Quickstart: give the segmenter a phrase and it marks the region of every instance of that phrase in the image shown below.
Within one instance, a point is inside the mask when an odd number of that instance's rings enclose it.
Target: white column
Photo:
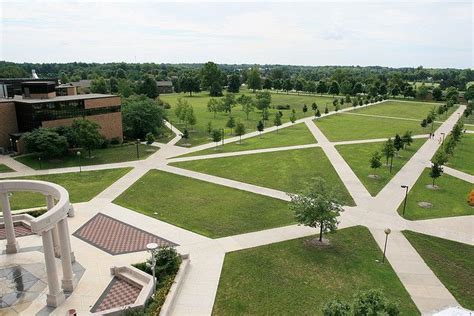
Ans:
[[[42,233],[42,238],[44,251],[45,263],[47,274],[47,280],[49,291],[47,295],[47,305],[52,307],[56,307],[60,305],[65,299],[64,293],[61,290],[59,284],[56,266],[53,245],[52,231],[49,230]]]
[[[59,233],[58,235],[58,233],[57,226],[55,226],[52,231],[53,243],[54,253],[57,258],[61,257],[60,256]],[[52,209],[54,206],[54,198],[52,195],[48,195],[46,196],[47,208],[48,210]]]
[[[7,242],[6,247],[6,254],[13,253],[17,253],[19,249],[18,243],[17,242],[15,236],[14,226],[12,218],[8,194],[7,192],[2,192],[0,195],[2,206],[3,217],[4,221],[4,225],[6,233],[6,238]]]
[[[73,291],[75,286],[71,260],[71,249],[68,228],[67,218],[60,220],[57,225],[59,234],[60,245],[61,251],[61,259],[63,274],[62,284],[62,288],[64,291],[71,292]]]

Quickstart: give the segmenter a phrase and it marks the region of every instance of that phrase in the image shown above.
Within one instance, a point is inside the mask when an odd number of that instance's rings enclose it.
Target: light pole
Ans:
[[[388,239],[388,235],[391,233],[391,229],[390,228],[386,228],[384,231],[384,232],[386,235],[385,243],[384,246],[384,250],[383,254],[382,263],[384,263],[386,252],[387,243]]]
[[[140,139],[137,139],[136,142],[136,151],[137,159],[139,159],[139,145]]]
[[[42,163],[41,156],[38,157],[38,158],[40,170],[42,169]]]
[[[406,185],[402,185],[401,188],[404,188],[406,190],[405,193],[404,204],[403,208],[402,217],[404,217],[406,208],[407,199],[408,189],[409,187]]]
[[[9,137],[10,143],[11,147],[10,145],[10,150],[13,151],[13,140],[14,139],[10,138]]]
[[[155,275],[156,259],[156,253],[158,248],[158,244],[156,243],[150,243],[146,245],[147,250],[150,252],[151,256],[151,267],[153,279],[153,293],[155,292],[156,288],[156,279]]]
[[[81,159],[81,151],[78,151],[77,154],[79,161],[79,171],[82,172]]]

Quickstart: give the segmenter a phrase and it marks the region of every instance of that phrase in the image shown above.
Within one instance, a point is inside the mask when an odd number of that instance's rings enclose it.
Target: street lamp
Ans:
[[[79,159],[79,171],[82,172],[81,159],[81,152],[79,151],[76,153]]]
[[[137,159],[139,159],[139,147],[140,139],[137,139],[136,142],[136,151]]]
[[[13,139],[11,138],[9,138],[10,142],[11,147],[10,145],[10,148],[12,152],[13,150]]]
[[[405,193],[404,204],[403,208],[402,217],[404,217],[406,208],[407,199],[408,189],[409,187],[406,185],[402,185],[401,188],[404,188],[406,190]]]
[[[150,243],[146,245],[147,250],[150,252],[151,256],[151,267],[153,279],[153,292],[155,292],[156,288],[156,279],[155,275],[156,259],[156,255],[155,257],[158,247],[159,247],[157,243]]]
[[[384,232],[386,235],[385,243],[384,248],[383,256],[382,261],[382,263],[384,263],[386,251],[387,243],[388,239],[388,235],[391,233],[391,229],[390,228],[386,228],[384,231]]]
[[[42,169],[42,163],[41,156],[38,157],[38,158],[40,170]]]

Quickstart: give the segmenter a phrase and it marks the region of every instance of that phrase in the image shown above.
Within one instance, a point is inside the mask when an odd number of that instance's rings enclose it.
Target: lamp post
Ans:
[[[158,244],[156,243],[150,243],[146,245],[147,250],[150,252],[151,256],[151,267],[153,279],[153,292],[155,292],[156,288],[156,279],[155,275],[156,259],[156,255],[155,257],[158,248]]]
[[[38,157],[39,165],[40,171],[42,168],[42,161],[41,156]]]
[[[79,161],[79,171],[82,172],[81,159],[81,151],[78,151],[77,154]]]
[[[386,235],[385,243],[384,246],[384,250],[383,254],[382,263],[384,263],[386,252],[387,243],[388,239],[388,235],[391,233],[391,229],[390,228],[386,228],[384,231],[384,232]]]
[[[136,151],[137,159],[139,159],[139,145],[140,139],[137,139],[136,142]]]
[[[13,140],[10,136],[9,141],[10,139],[10,143],[11,147],[10,145],[10,150],[13,151]]]
[[[408,189],[409,187],[407,185],[403,185],[400,187],[405,189],[405,190],[404,206],[403,207],[402,217],[404,217],[406,208],[407,199]]]
[[[18,152],[18,142],[20,141],[16,140],[15,143],[15,151]]]

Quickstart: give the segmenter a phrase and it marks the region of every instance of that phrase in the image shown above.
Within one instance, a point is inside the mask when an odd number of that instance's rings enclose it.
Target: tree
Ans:
[[[399,135],[398,132],[395,136],[393,144],[397,152],[404,147],[404,143],[402,139]]]
[[[258,109],[262,111],[262,117],[264,120],[266,119],[267,111],[270,106],[271,102],[271,96],[270,92],[266,91],[262,91],[264,92],[257,92],[256,95],[256,99],[255,104],[257,108]]]
[[[220,100],[214,98],[210,98],[208,102],[207,107],[209,112],[213,112],[214,114],[214,120],[216,117],[217,112],[221,109],[220,102],[221,104]]]
[[[260,120],[257,125],[257,130],[259,131],[260,137],[261,135],[261,134],[264,130],[264,125],[262,121],[263,120]]]
[[[435,87],[432,92],[433,97],[436,101],[440,101],[442,98],[442,92],[441,88],[437,87]]]
[[[395,148],[394,143],[390,137],[384,144],[382,150],[383,153],[386,159],[386,164],[388,167],[388,163],[389,159],[391,159],[390,168],[390,172],[391,174],[393,163],[393,159],[395,152]]]
[[[418,87],[417,91],[417,95],[419,99],[425,100],[428,95],[429,91],[428,87],[426,85],[422,84],[422,85]]]
[[[269,90],[272,89],[273,83],[271,79],[269,78],[265,78],[265,80],[263,82],[263,89]]]
[[[152,76],[148,75],[147,77],[146,75],[140,86],[140,93],[141,93],[145,95],[149,98],[154,99],[159,95],[158,88],[155,80]]]
[[[211,62],[207,62],[201,70],[201,85],[203,90],[207,90],[211,92],[211,96],[218,96],[222,95],[222,91],[221,78],[222,74],[219,68],[216,63]]]
[[[359,94],[363,92],[363,86],[361,82],[356,82],[352,90],[352,94],[355,95]]]
[[[232,130],[236,125],[235,121],[233,117],[234,116],[229,116],[228,120],[226,124],[226,127],[230,128],[230,133],[232,136]]]
[[[116,73],[116,77],[120,79],[126,79],[126,71],[125,73],[124,69],[120,68],[118,69],[117,69]]]
[[[91,88],[90,88],[92,93],[99,93],[104,94],[109,93],[108,85],[103,77],[101,77],[97,79],[91,81]]]
[[[198,122],[194,113],[193,107],[190,105],[188,106],[186,110],[184,119],[185,123],[185,127],[186,129],[188,125],[193,126]]]
[[[404,90],[403,93],[404,97],[415,97],[415,92],[412,86],[411,85],[407,85]]]
[[[147,133],[145,136],[146,143],[149,145],[153,143],[156,139],[153,133]]]
[[[464,97],[466,101],[469,101],[474,100],[474,86],[472,83],[466,90],[464,94]],[[434,90],[433,93],[434,95]]]
[[[399,311],[398,307],[395,303],[390,301],[386,298],[381,290],[375,289],[370,290],[358,293],[354,298],[352,305],[352,315],[380,315],[395,316],[399,315]]]
[[[222,138],[222,134],[220,130],[218,129],[213,129],[211,133],[211,137],[212,139],[216,144],[215,150],[217,150],[218,145]]]
[[[241,144],[241,139],[242,135],[244,135],[246,131],[245,129],[245,125],[243,123],[239,122],[236,124],[235,131],[236,136],[239,136],[239,144]]]
[[[316,103],[314,101],[312,104],[312,110],[315,111],[319,108],[318,107]]]
[[[435,162],[433,163],[432,163],[429,175],[432,179],[432,185],[434,188],[435,184],[435,180],[441,176],[443,172],[443,166]]]
[[[446,96],[446,100],[453,100],[455,104],[456,103],[458,102],[459,93],[457,89],[454,87],[448,87],[445,92]]]
[[[289,116],[291,122],[294,123],[295,123],[296,119],[296,113],[295,109],[292,109],[290,116],[290,118]]]
[[[232,110],[232,109],[237,103],[237,101],[235,97],[235,94],[229,93],[227,93],[221,100],[220,106],[221,105],[223,111],[227,113],[231,114]]]
[[[128,138],[136,139],[138,138],[142,139],[146,134],[150,132],[157,135],[159,131],[164,125],[163,119],[165,118],[165,113],[162,107],[158,106],[156,102],[143,96],[133,96],[122,100],[122,117],[124,133]]]
[[[407,131],[403,134],[402,138],[403,144],[403,148],[404,148],[411,145],[413,143],[412,132],[413,131]]]
[[[227,91],[231,93],[238,93],[240,89],[240,78],[239,74],[235,73],[231,74],[233,75],[230,75],[228,84]]]
[[[340,90],[341,94],[346,95],[350,94],[352,91],[352,83],[350,81],[346,80],[345,80],[341,83]]]
[[[72,125],[74,131],[76,140],[79,146],[86,148],[88,152],[89,158],[91,158],[91,153],[92,149],[98,148],[103,142],[103,138],[99,131],[101,127],[98,123],[90,121],[86,119],[74,119]]]
[[[370,166],[373,170],[374,168],[374,174],[376,170],[382,166],[381,160],[381,156],[379,152],[377,151],[375,151],[371,157],[370,160]]]
[[[330,113],[329,112],[327,105],[326,105],[324,113],[326,114]]]
[[[327,92],[328,90],[327,86],[325,82],[326,81],[320,80],[317,85],[316,90],[316,92],[320,94],[321,95]]]
[[[302,91],[304,87],[304,81],[301,79],[297,79],[295,82],[294,87],[295,89],[298,93],[299,95],[299,91]]]
[[[185,72],[178,77],[178,81],[179,89],[183,92],[188,93],[191,97],[193,92],[199,92],[200,90],[200,82],[199,78],[197,74],[192,72]]]
[[[252,67],[247,76],[247,82],[249,89],[252,89],[254,93],[255,91],[256,90],[260,90],[261,88],[262,82],[259,71],[258,67]]]
[[[209,89],[210,93],[210,96],[215,97],[219,97],[223,95],[222,90],[222,85],[218,82],[217,81],[213,83],[212,84]]]
[[[281,118],[282,116],[280,112],[276,112],[278,113],[275,113],[274,123],[274,127],[275,125],[277,129],[277,134],[278,132],[278,128],[282,123]]]
[[[118,82],[116,78],[112,77],[109,80],[110,89],[111,93],[118,93]]]
[[[332,81],[330,86],[329,89],[328,93],[334,95],[332,96],[338,95],[340,91],[339,84],[337,81]]]
[[[119,79],[118,82],[118,94],[125,98],[127,98],[131,96],[134,92],[134,89],[131,82],[129,80],[125,79]]]
[[[315,228],[320,228],[319,241],[322,242],[323,234],[329,232],[334,233],[337,229],[338,222],[337,218],[343,210],[342,203],[338,198],[331,186],[327,185],[324,179],[318,177],[312,179],[312,181],[305,190],[302,191],[298,194],[289,194],[291,200],[290,205],[290,209],[295,212],[295,218],[298,223],[307,226]]]
[[[423,119],[420,124],[422,126],[420,127],[426,128],[428,124],[427,120],[425,119]]]
[[[395,97],[399,95],[400,93],[400,89],[398,85],[397,85],[393,87],[391,91],[391,95]]]
[[[302,109],[303,113],[306,113],[308,110],[308,108],[306,104],[304,104]]]
[[[209,136],[210,135],[211,135],[213,129],[212,124],[212,123],[210,120],[207,124],[207,126],[206,130]]]
[[[315,115],[316,117],[320,117],[321,115],[321,114],[319,110],[320,109],[317,109]]]
[[[28,152],[37,152],[40,156],[51,157],[55,157],[63,155],[67,150],[68,146],[68,142],[66,137],[61,135],[53,129],[45,128],[38,128],[24,134],[23,138],[25,142]]]
[[[182,139],[184,139],[185,144],[183,145],[188,145],[187,140],[188,142],[189,136],[189,132],[186,128],[183,130],[183,134],[181,135]]]
[[[249,117],[249,114],[253,111],[255,106],[253,98],[250,96],[242,94],[238,99],[237,97],[237,103],[238,103],[242,105],[242,111],[246,114],[246,118],[248,121]]]
[[[289,79],[284,80],[283,84],[283,88],[287,93],[288,94],[293,88],[293,84],[291,80],[291,79],[287,78]]]
[[[388,87],[384,84],[381,84],[378,89],[378,94],[382,95],[386,95],[388,91],[387,88]]]

